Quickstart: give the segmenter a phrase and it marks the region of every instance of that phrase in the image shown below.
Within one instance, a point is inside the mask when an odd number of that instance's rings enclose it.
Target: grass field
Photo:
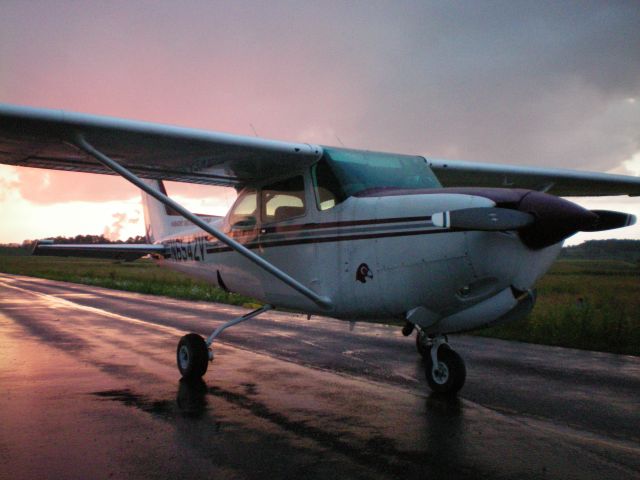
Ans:
[[[620,261],[574,260],[560,260],[539,283],[537,304],[530,316],[525,320],[478,331],[478,335],[529,342],[635,355],[640,355],[640,266],[636,263]],[[251,307],[255,305],[253,299],[225,292],[208,284],[156,266],[152,261],[143,259],[128,263],[115,263],[109,260],[45,257],[34,257],[21,250],[0,248],[0,271],[19,274],[179,298],[220,302]]]
[[[538,300],[533,312],[524,320],[479,331],[479,335],[544,344],[635,355],[640,355],[640,267],[635,263],[611,260],[561,260],[556,263],[551,270],[537,285]]]
[[[182,274],[159,267],[152,260],[142,259],[131,262],[116,262],[109,260],[67,257],[69,258],[30,256],[26,250],[0,247],[0,272],[11,273],[98,286],[128,291],[167,296],[182,299],[211,301],[237,305],[254,306],[255,301],[247,297],[228,293],[203,281],[193,279]]]

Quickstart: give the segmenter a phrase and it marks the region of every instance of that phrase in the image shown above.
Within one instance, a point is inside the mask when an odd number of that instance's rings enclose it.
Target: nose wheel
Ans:
[[[423,358],[425,362],[425,375],[430,388],[435,392],[446,394],[455,394],[463,387],[466,377],[466,369],[464,361],[461,356],[452,349],[448,344],[445,336],[430,337],[422,331],[418,329],[416,340],[417,350]]]

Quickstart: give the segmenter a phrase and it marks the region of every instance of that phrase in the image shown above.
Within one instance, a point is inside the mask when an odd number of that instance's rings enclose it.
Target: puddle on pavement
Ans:
[[[205,382],[200,379],[199,381],[187,381],[183,379],[179,381],[178,389],[175,400],[162,399],[162,400],[153,399],[147,396],[136,393],[130,389],[118,389],[94,392],[91,394],[97,397],[110,400],[121,403],[124,405],[137,408],[145,412],[161,418],[170,419],[174,418],[178,416],[196,418],[203,416],[207,408],[207,387]]]

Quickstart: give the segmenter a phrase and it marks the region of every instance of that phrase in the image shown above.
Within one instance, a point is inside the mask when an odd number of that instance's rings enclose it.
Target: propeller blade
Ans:
[[[596,214],[598,218],[594,225],[590,227],[580,229],[583,231],[601,231],[625,227],[636,224],[636,216],[622,212],[602,210],[592,210],[592,213]]]
[[[446,228],[457,229],[487,231],[493,231],[516,230],[531,225],[535,221],[535,217],[531,214],[512,209],[500,208],[486,208],[481,207],[449,211],[436,213],[432,215],[432,221],[435,226]]]

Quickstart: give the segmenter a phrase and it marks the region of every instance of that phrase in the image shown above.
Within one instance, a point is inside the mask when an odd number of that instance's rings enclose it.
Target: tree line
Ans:
[[[560,258],[571,259],[588,259],[611,260],[618,260],[634,262],[640,262],[640,240],[609,239],[607,240],[590,240],[578,245],[563,248]]]
[[[47,240],[51,240],[56,244],[138,244],[147,243],[146,238],[140,235],[123,240],[111,240],[101,234],[102,235],[78,235],[70,237],[60,236],[46,238]],[[24,248],[31,249],[38,240],[24,240],[21,245]]]

